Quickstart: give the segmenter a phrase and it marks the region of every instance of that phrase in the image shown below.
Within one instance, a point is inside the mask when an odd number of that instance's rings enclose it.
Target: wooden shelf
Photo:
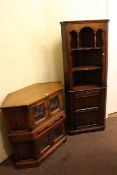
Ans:
[[[99,50],[103,48],[100,47],[81,47],[77,48],[72,48],[72,52],[73,51],[77,50],[78,51],[91,50]]]
[[[94,70],[101,69],[101,67],[97,66],[78,66],[80,67],[76,67],[72,68],[72,72],[81,71],[85,71]]]
[[[102,88],[100,86],[96,85],[92,85],[94,84],[90,85],[84,85],[74,86],[73,89],[75,91],[81,91],[82,89],[82,91],[86,90],[90,90]]]

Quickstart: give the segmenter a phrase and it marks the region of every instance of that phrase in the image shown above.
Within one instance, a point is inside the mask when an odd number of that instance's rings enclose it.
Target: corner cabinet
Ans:
[[[91,131],[102,130],[105,128],[105,121],[106,101],[107,79],[107,65],[108,49],[107,51],[108,43],[108,20],[88,20],[86,21],[71,21],[61,22],[62,43],[63,55],[64,69],[65,91],[66,104],[67,118],[67,133],[71,135],[74,134]]]
[[[11,93],[6,97],[1,107],[4,117],[6,121],[6,125],[8,132],[8,137],[10,142],[12,146],[15,164],[17,168],[21,168],[34,167],[39,165],[42,160],[43,160],[51,153],[56,149],[64,142],[66,141],[66,134],[64,125],[65,121],[65,112],[63,108],[63,85],[59,82],[49,82],[47,83],[39,83],[28,86]]]

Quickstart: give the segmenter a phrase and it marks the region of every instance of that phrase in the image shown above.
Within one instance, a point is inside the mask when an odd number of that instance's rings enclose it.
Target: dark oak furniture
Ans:
[[[105,128],[105,121],[106,101],[107,79],[107,66],[108,48],[107,50],[108,42],[108,20],[85,20],[83,21],[69,21],[61,22],[62,43],[63,53],[64,69],[65,91],[66,100],[67,122],[67,133],[71,135],[74,134],[91,131],[102,130]]]
[[[31,85],[19,90],[9,94],[4,101],[1,107],[4,117],[5,117],[8,130],[8,136],[12,145],[15,162],[17,168],[24,168],[29,167],[38,166],[40,162],[44,159],[61,144],[66,140],[66,137],[64,125],[65,117],[65,113],[63,109],[63,85],[59,82],[52,82],[48,83],[39,83]]]

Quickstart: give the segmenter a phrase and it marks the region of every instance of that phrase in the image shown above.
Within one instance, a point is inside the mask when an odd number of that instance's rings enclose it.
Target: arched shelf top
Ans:
[[[77,32],[75,30],[71,30],[73,31],[70,31],[70,35],[77,35]]]
[[[94,45],[94,36],[95,38],[94,34],[94,30],[92,28],[88,27],[84,27],[80,30],[79,35],[79,43],[80,47],[93,47]]]
[[[103,43],[103,38],[102,40],[103,35],[102,37],[103,33],[103,30],[102,29],[98,29],[96,33],[96,46],[98,47],[102,47]]]
[[[84,32],[93,32],[94,34],[94,30],[90,27],[84,27],[80,29],[79,33]]]
[[[78,40],[77,36],[77,32],[73,30],[71,32],[70,30],[71,39],[71,43],[70,41],[71,48],[77,48],[78,47],[78,43],[77,38]]]

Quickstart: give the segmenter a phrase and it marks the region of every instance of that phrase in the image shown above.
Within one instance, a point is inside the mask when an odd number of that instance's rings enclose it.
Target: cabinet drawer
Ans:
[[[99,95],[90,95],[92,96],[88,96],[76,97],[78,96],[74,97],[74,107],[75,111],[79,109],[89,108],[96,107],[99,105]]]

